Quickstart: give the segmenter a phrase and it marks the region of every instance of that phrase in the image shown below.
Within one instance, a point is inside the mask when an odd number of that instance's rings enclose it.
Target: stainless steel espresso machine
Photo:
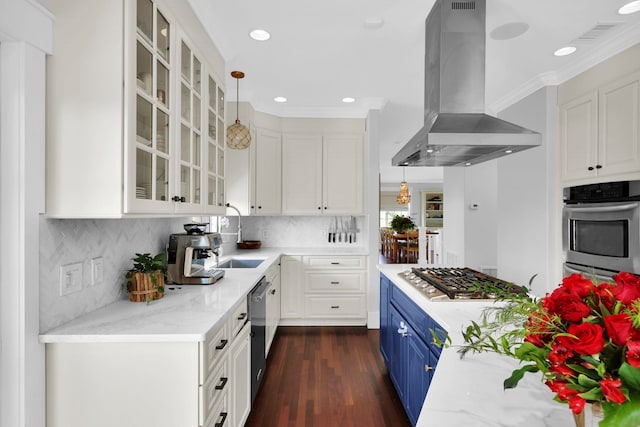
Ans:
[[[221,234],[217,233],[205,232],[206,224],[184,224],[185,233],[171,234],[169,238],[168,251],[168,276],[170,281],[177,284],[195,284],[204,285],[213,284],[224,276],[224,269],[206,268],[206,260],[214,255],[218,255],[218,251],[222,242]]]

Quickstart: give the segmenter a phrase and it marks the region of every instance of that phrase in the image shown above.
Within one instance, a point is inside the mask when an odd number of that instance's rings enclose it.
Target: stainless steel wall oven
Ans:
[[[640,181],[624,181],[565,188],[564,193],[563,224],[563,249],[565,260],[565,275],[575,272],[582,272],[608,278],[620,271],[625,271],[640,274]]]

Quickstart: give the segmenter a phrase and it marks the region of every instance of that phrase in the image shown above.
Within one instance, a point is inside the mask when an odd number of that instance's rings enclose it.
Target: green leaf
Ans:
[[[592,388],[594,387],[598,387],[599,389],[599,382],[583,374],[578,375],[578,383],[583,386]]]
[[[635,395],[630,398],[632,399],[623,404],[607,403],[603,403],[604,418],[599,425],[601,427],[636,427],[640,425],[640,395]]]
[[[640,392],[640,369],[632,367],[631,365],[626,362],[623,362],[618,372],[623,383],[631,390],[635,391]]]
[[[522,367],[513,371],[510,377],[504,380],[503,385],[503,389],[510,389],[515,388],[526,372],[532,372],[534,373],[540,371],[536,365],[526,365]]]

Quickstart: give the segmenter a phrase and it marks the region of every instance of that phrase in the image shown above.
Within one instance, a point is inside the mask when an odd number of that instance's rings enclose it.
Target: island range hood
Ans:
[[[541,145],[541,134],[492,116],[485,113],[485,95],[486,5],[485,0],[437,0],[426,20],[425,87],[424,127],[392,158],[393,166],[468,166]]]

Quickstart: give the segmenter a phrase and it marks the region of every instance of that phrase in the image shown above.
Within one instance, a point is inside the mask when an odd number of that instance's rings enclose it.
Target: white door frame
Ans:
[[[44,211],[45,107],[45,56],[52,51],[53,16],[38,2],[31,0],[2,0],[2,13],[0,17],[0,426],[45,427],[45,401],[44,346],[38,342],[39,331],[39,214]]]

